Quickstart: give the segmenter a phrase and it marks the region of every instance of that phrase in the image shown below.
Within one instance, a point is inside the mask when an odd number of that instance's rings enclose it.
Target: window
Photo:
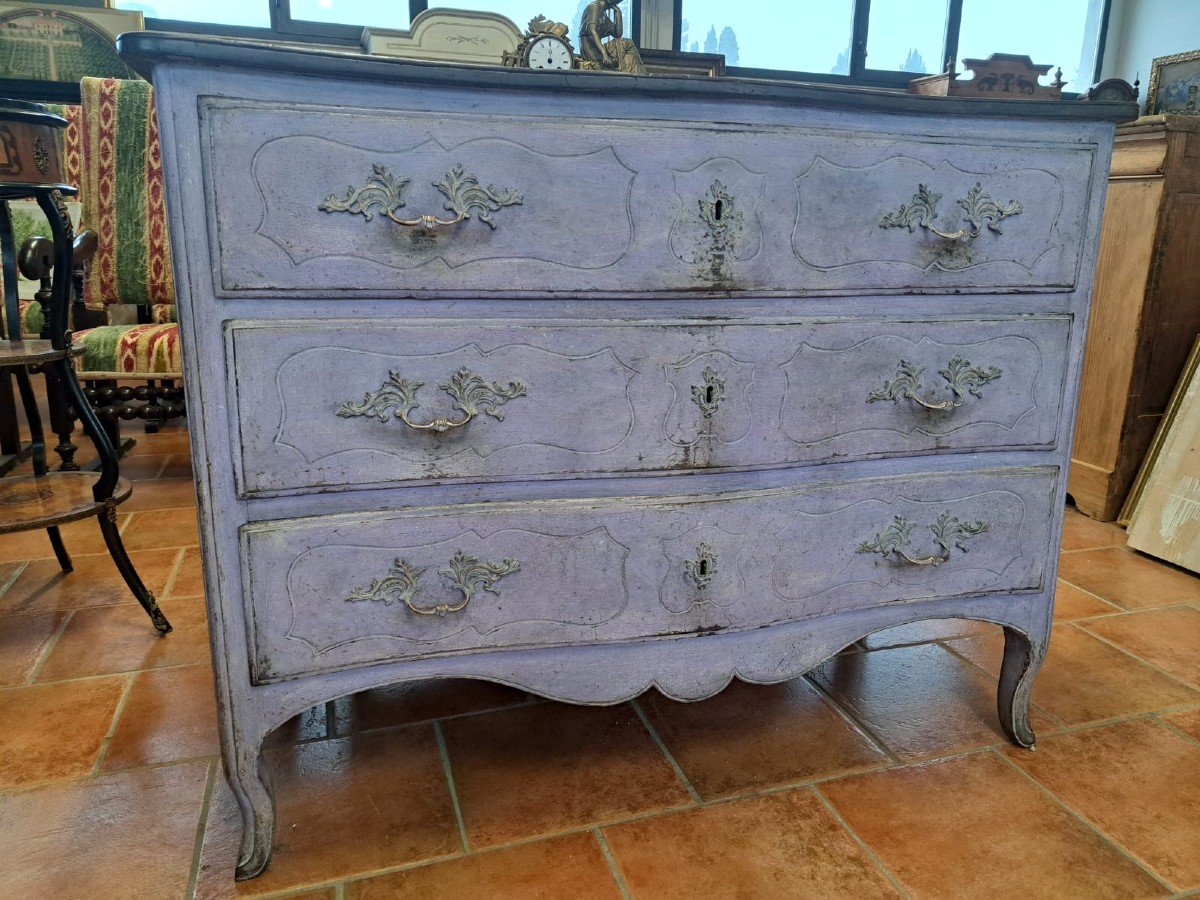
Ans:
[[[807,3],[771,4],[769,13],[761,5],[750,3],[732,4],[725,0],[682,0],[679,49],[695,52],[725,53],[727,66],[849,75],[852,28],[855,0],[823,0],[818,4]]]
[[[395,29],[405,29],[410,25],[409,4],[400,0],[316,0],[290,0],[290,19],[313,22]]]
[[[1091,24],[1095,19],[1095,0],[1056,0],[1052,4],[1041,0],[1006,0],[1002,5],[986,0],[963,0],[958,58],[985,58],[994,52],[1018,53],[1030,56],[1035,64],[1050,64],[1062,68],[1067,91],[1082,92],[1093,83],[1096,51],[1095,40],[1087,40]],[[1031,22],[1037,22],[1037,28],[1028,27]]]
[[[571,39],[578,49],[579,24],[589,0],[455,0],[454,8],[475,10],[500,14],[510,19],[523,31],[531,19],[541,14],[553,21],[569,25]],[[625,37],[635,37],[631,0],[626,0],[619,5],[622,11]]]
[[[682,11],[676,25],[680,50],[723,52],[732,74],[783,75],[790,73],[810,80],[841,81],[900,88],[916,75],[944,72],[948,62],[1006,52],[1028,55],[1036,62],[1061,66],[1070,91],[1080,92],[1092,83],[1108,0],[842,0],[793,0],[788,4],[731,4],[726,0],[677,0]]]
[[[945,70],[944,54],[947,19],[949,11],[948,0],[871,0],[865,64],[866,69],[919,74],[935,74]]]
[[[115,7],[122,10],[141,11],[147,19],[155,19],[210,23],[229,26],[256,27],[267,27],[271,26],[270,5],[266,0],[206,0],[202,4],[192,0],[116,0]]]

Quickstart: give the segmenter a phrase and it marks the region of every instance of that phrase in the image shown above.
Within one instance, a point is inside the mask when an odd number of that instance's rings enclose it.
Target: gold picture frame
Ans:
[[[1200,116],[1200,49],[1156,58],[1152,61],[1144,111],[1147,116],[1167,114]]]
[[[1193,382],[1200,367],[1200,336],[1196,337],[1192,348],[1134,481],[1127,495],[1116,523],[1127,527],[1136,516],[1148,482],[1160,455],[1167,436],[1170,432],[1178,416],[1189,387]]]
[[[77,102],[79,80],[84,76],[128,78],[139,77],[117,56],[115,38],[123,32],[144,30],[143,13],[102,7],[0,0],[0,87],[6,96],[49,101]]]

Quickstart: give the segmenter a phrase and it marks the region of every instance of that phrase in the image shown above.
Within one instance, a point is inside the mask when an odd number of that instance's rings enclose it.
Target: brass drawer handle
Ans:
[[[370,417],[385,423],[391,414],[414,430],[431,432],[440,434],[466,425],[482,412],[501,422],[505,415],[498,409],[511,399],[527,396],[527,389],[523,384],[514,381],[505,386],[499,383],[488,383],[479,375],[464,367],[438,388],[453,397],[455,408],[461,411],[462,417],[456,420],[442,417],[423,423],[414,421],[409,414],[419,406],[417,394],[424,382],[404,379],[397,371],[391,371],[387,380],[379,389],[367,393],[361,403],[347,401],[339,407],[336,414],[341,418]]]
[[[480,589],[498,597],[500,593],[495,584],[501,578],[520,569],[520,562],[515,559],[506,559],[499,563],[490,563],[458,550],[450,560],[447,568],[438,569],[438,574],[447,580],[452,588],[462,594],[462,602],[422,606],[415,603],[421,577],[427,568],[414,566],[399,557],[386,577],[373,580],[368,587],[356,589],[346,598],[346,602],[380,602],[388,606],[401,601],[415,614],[425,616],[441,616],[463,610]]]
[[[706,542],[702,542],[697,547],[697,559],[685,560],[685,571],[688,578],[701,590],[705,589],[712,581],[717,571],[717,555],[711,551],[711,546]]]
[[[917,524],[901,516],[896,516],[888,527],[872,540],[862,542],[857,549],[857,553],[876,553],[885,557],[893,552],[910,564],[917,566],[938,566],[950,560],[954,547],[965,553],[969,551],[964,542],[987,531],[990,527],[984,522],[964,522],[948,512],[943,512],[933,524],[928,526],[941,550],[935,555],[920,557],[912,556],[908,551],[911,532]]]
[[[937,206],[942,198],[941,194],[933,192],[925,184],[920,184],[910,203],[901,205],[897,211],[884,215],[879,224],[880,228],[906,227],[911,233],[918,225],[933,234],[947,240],[974,239],[980,236],[984,226],[996,234],[1004,233],[999,223],[1006,218],[1020,214],[1023,210],[1022,204],[1015,200],[1000,204],[982,189],[981,183],[977,182],[968,192],[967,196],[956,202],[965,212],[964,218],[969,226],[952,231],[939,230],[934,223],[937,217]]]
[[[981,387],[1000,378],[1003,370],[994,366],[983,368],[973,366],[961,356],[957,355],[949,361],[946,369],[938,372],[947,383],[952,395],[949,399],[938,401],[926,400],[922,395],[924,388],[919,379],[925,368],[901,359],[894,378],[885,382],[884,386],[869,393],[865,402],[891,401],[896,403],[903,399],[911,400],[927,410],[942,411],[956,409],[965,403],[968,394],[981,400]]]
[[[699,407],[704,419],[710,419],[714,417],[725,395],[725,382],[712,367],[707,367],[702,371],[703,385],[692,385],[692,399]]]
[[[403,193],[411,178],[393,176],[385,166],[375,163],[363,187],[350,186],[344,198],[332,193],[319,204],[319,209],[328,213],[341,212],[362,216],[370,222],[376,213],[382,214],[398,225],[432,231],[440,227],[454,226],[471,217],[472,210],[476,210],[479,219],[495,230],[497,226],[492,213],[509,206],[521,205],[524,199],[520,193],[510,188],[501,191],[492,186],[482,187],[475,175],[466,172],[460,163],[433,185],[445,198],[444,209],[456,214],[448,219],[428,214],[409,219],[396,215],[406,204]]]

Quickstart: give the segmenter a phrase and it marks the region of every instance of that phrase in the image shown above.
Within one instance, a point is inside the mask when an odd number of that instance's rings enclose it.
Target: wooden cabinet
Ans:
[[[123,51],[155,77],[158,93],[187,372],[225,764],[247,822],[238,876],[257,875],[270,856],[274,812],[257,765],[265,736],[290,716],[336,696],[412,679],[476,677],[572,703],[618,703],[653,688],[682,701],[712,696],[734,677],[765,684],[796,677],[869,632],[922,619],[961,616],[1003,625],[1007,643],[997,705],[1013,741],[1029,746],[1028,694],[1049,636],[1071,425],[1113,127],[1133,105],[986,102],[765,82],[443,67],[257,44],[143,34],[123,36]]]
[[[1117,518],[1200,328],[1200,119],[1158,115],[1119,128],[1115,142],[1078,409],[1076,440],[1071,459],[1069,490],[1081,511],[1105,522]]]

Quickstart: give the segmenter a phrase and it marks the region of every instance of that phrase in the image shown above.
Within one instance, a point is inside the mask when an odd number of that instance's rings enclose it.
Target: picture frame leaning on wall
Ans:
[[[1166,114],[1200,116],[1200,49],[1156,58],[1152,62],[1144,112],[1146,116]]]

